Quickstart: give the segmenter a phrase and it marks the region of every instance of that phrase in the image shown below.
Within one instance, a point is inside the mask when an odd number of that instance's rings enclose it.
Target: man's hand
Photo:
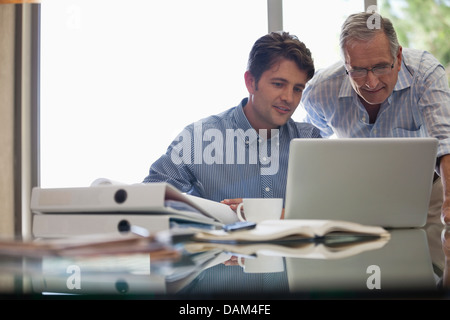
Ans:
[[[235,256],[230,256],[232,257],[228,260],[222,263],[225,265],[228,266],[236,266],[240,265],[238,260],[240,259],[239,257]],[[244,259],[243,257],[242,259]]]
[[[232,210],[236,211],[238,205],[242,202],[243,202],[242,198],[238,198],[234,199],[225,199],[220,202],[229,205]],[[281,217],[281,219],[284,219],[284,213],[285,209],[283,207]],[[450,218],[450,215],[449,216]]]
[[[238,198],[234,199],[225,199],[220,202],[229,205],[232,210],[236,211],[238,205],[243,202],[242,198]]]
[[[446,198],[445,196],[441,211],[441,220],[444,225],[450,226],[450,200],[447,196]]]

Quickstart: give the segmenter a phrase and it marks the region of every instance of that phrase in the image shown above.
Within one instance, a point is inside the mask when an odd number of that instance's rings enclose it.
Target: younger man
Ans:
[[[181,191],[215,201],[225,200],[233,210],[243,197],[255,198],[285,198],[285,192],[290,140],[294,138],[320,138],[319,130],[310,124],[294,122],[291,117],[298,105],[307,82],[313,77],[315,69],[310,51],[298,38],[285,32],[278,33],[273,32],[262,37],[256,41],[249,55],[247,70],[244,77],[249,96],[243,99],[240,104],[217,115],[213,115],[189,125],[176,137],[167,150],[151,167],[148,176],[144,179],[144,183],[166,181]]]

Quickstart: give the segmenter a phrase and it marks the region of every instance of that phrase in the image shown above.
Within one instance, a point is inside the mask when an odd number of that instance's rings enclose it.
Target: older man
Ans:
[[[439,141],[439,145],[435,179],[429,213],[429,217],[436,216],[446,224],[450,223],[450,90],[443,66],[429,52],[403,48],[399,45],[394,27],[390,21],[377,14],[359,13],[348,17],[342,27],[340,41],[343,60],[323,70],[318,71],[305,90],[301,101],[307,113],[306,120],[320,129],[323,138],[334,134],[338,137],[436,137]]]

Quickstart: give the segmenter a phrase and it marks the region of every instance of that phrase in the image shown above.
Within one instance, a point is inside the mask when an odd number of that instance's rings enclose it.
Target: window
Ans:
[[[289,32],[298,36],[311,51],[314,61],[316,70],[333,64],[341,59],[340,53],[339,40],[340,30],[343,23],[349,14],[363,11],[364,5],[361,0],[345,0],[339,1],[331,0],[309,1],[305,6],[305,1],[291,0],[283,0],[283,19],[284,29]],[[298,108],[293,116],[296,121],[300,121],[305,117],[304,109]]]
[[[154,1],[138,0],[127,2],[114,0],[94,1],[47,0],[42,3],[41,114],[41,187],[87,186],[99,176],[129,183],[141,182],[148,172],[150,164],[162,154],[173,139],[188,123],[237,105],[246,95],[243,76],[249,51],[254,41],[267,32],[267,6],[265,1],[257,0],[197,1],[175,0]]]
[[[41,187],[87,186],[97,178],[104,177],[127,183],[142,182],[152,162],[165,152],[168,145],[184,127],[191,122],[237,105],[247,95],[244,78],[248,54],[255,40],[268,31],[267,0],[169,0],[159,1],[137,0],[127,2],[115,0],[46,0],[41,3],[41,167]],[[322,66],[336,61],[338,47],[336,38],[345,14],[363,9],[363,0],[317,1],[283,0],[284,29],[299,36],[312,50],[317,65]]]
[[[450,0],[433,1],[395,0],[379,0],[378,3],[380,13],[391,20],[394,25],[400,44],[405,48],[411,48],[428,51],[437,58],[447,71],[447,78],[450,84],[450,48],[448,45],[448,36],[450,33],[450,24],[448,18],[450,14]]]

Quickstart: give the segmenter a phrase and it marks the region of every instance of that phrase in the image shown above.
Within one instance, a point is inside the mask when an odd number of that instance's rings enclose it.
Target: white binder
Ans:
[[[130,231],[131,226],[138,226],[146,229],[151,232],[169,229],[171,222],[196,223],[212,226],[219,226],[237,221],[237,216],[229,206],[218,202],[184,194],[167,183],[150,183],[129,185],[119,184],[99,185],[87,187],[65,188],[33,188],[30,207],[33,214],[33,222],[32,229],[34,237],[58,237],[102,233],[118,233]]]

